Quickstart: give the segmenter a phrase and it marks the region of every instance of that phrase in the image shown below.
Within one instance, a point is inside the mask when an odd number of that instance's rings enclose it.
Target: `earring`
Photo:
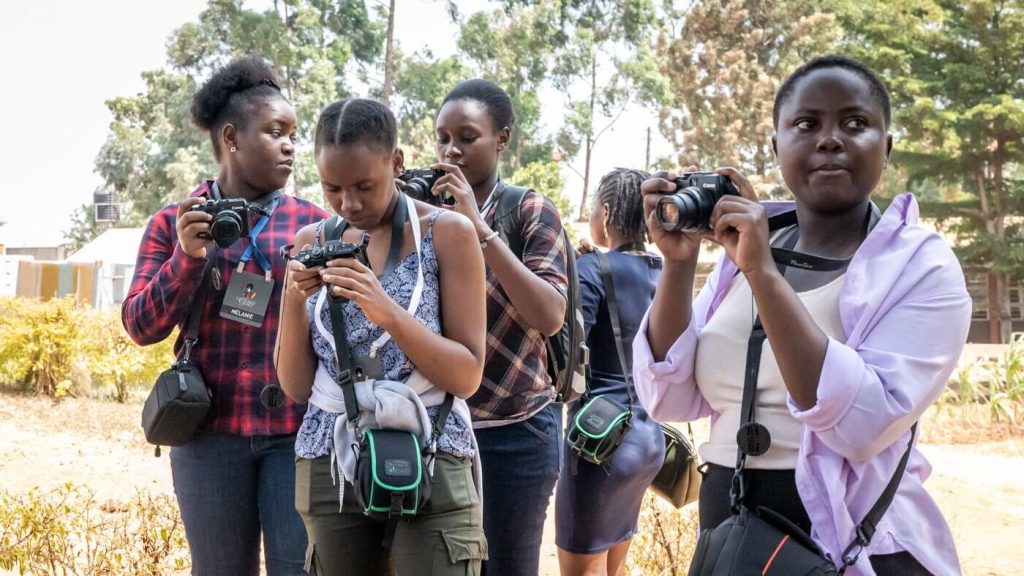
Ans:
[[[231,146],[229,150],[232,154],[233,153],[237,151],[237,148],[235,146]]]

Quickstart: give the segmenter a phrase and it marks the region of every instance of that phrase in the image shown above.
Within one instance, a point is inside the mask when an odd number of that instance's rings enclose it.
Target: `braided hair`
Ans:
[[[397,124],[394,115],[387,106],[374,100],[364,99],[347,99],[329,105],[321,113],[316,126],[314,140],[314,148],[317,153],[325,146],[346,146],[356,144],[362,144],[372,149],[390,154],[397,147]]]
[[[284,99],[272,65],[263,59],[256,57],[245,57],[236,60],[216,72],[193,96],[190,110],[192,121],[198,128],[210,132],[215,158],[219,160],[220,154],[218,133],[222,127],[230,123],[243,130],[248,121],[263,104],[274,99]]]
[[[608,226],[620,234],[628,243],[644,243],[647,239],[647,231],[643,211],[643,197],[641,191],[641,183],[650,176],[646,171],[622,168],[617,168],[601,178],[594,200],[595,208],[603,204],[608,204]]]

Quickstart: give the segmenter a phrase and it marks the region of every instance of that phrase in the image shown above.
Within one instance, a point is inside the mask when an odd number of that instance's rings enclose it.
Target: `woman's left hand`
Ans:
[[[713,233],[712,239],[724,247],[728,256],[744,274],[759,274],[776,270],[771,254],[769,236],[768,218],[763,206],[757,202],[756,194],[746,177],[735,168],[718,168],[716,172],[729,178],[739,191],[741,196],[725,195],[716,204],[712,212],[709,223]]]
[[[392,325],[398,309],[393,299],[384,291],[372,270],[354,258],[342,258],[327,262],[326,267],[320,270],[321,279],[328,288],[331,296],[342,297],[356,302],[370,322],[387,330]]]

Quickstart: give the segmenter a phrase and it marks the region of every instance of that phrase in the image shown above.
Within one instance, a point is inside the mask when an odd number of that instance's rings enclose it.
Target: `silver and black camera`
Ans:
[[[675,179],[676,191],[661,198],[656,207],[656,215],[660,225],[665,231],[672,232],[684,231],[689,232],[709,232],[709,220],[715,204],[725,195],[740,195],[738,190],[728,177],[712,172],[685,173]]]
[[[221,248],[228,248],[241,237],[249,234],[249,203],[243,199],[224,199],[216,200],[210,199],[204,203],[193,206],[190,211],[200,211],[213,215],[210,227],[209,237]]]
[[[431,193],[432,188],[437,179],[445,175],[445,171],[426,168],[424,169],[407,169],[397,178],[404,183],[400,186],[402,191],[414,199],[426,202],[435,205],[454,205],[455,200],[450,194],[435,195]]]

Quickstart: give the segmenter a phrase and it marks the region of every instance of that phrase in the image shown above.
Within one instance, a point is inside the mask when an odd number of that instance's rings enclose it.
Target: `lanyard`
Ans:
[[[268,281],[271,280],[271,265],[267,258],[261,252],[257,244],[257,236],[266,226],[277,207],[280,201],[280,195],[275,195],[269,207],[261,217],[255,226],[251,229],[249,234],[250,244],[240,258],[238,266],[238,271],[242,270],[247,262],[251,260],[254,255],[259,265],[263,270]]]

